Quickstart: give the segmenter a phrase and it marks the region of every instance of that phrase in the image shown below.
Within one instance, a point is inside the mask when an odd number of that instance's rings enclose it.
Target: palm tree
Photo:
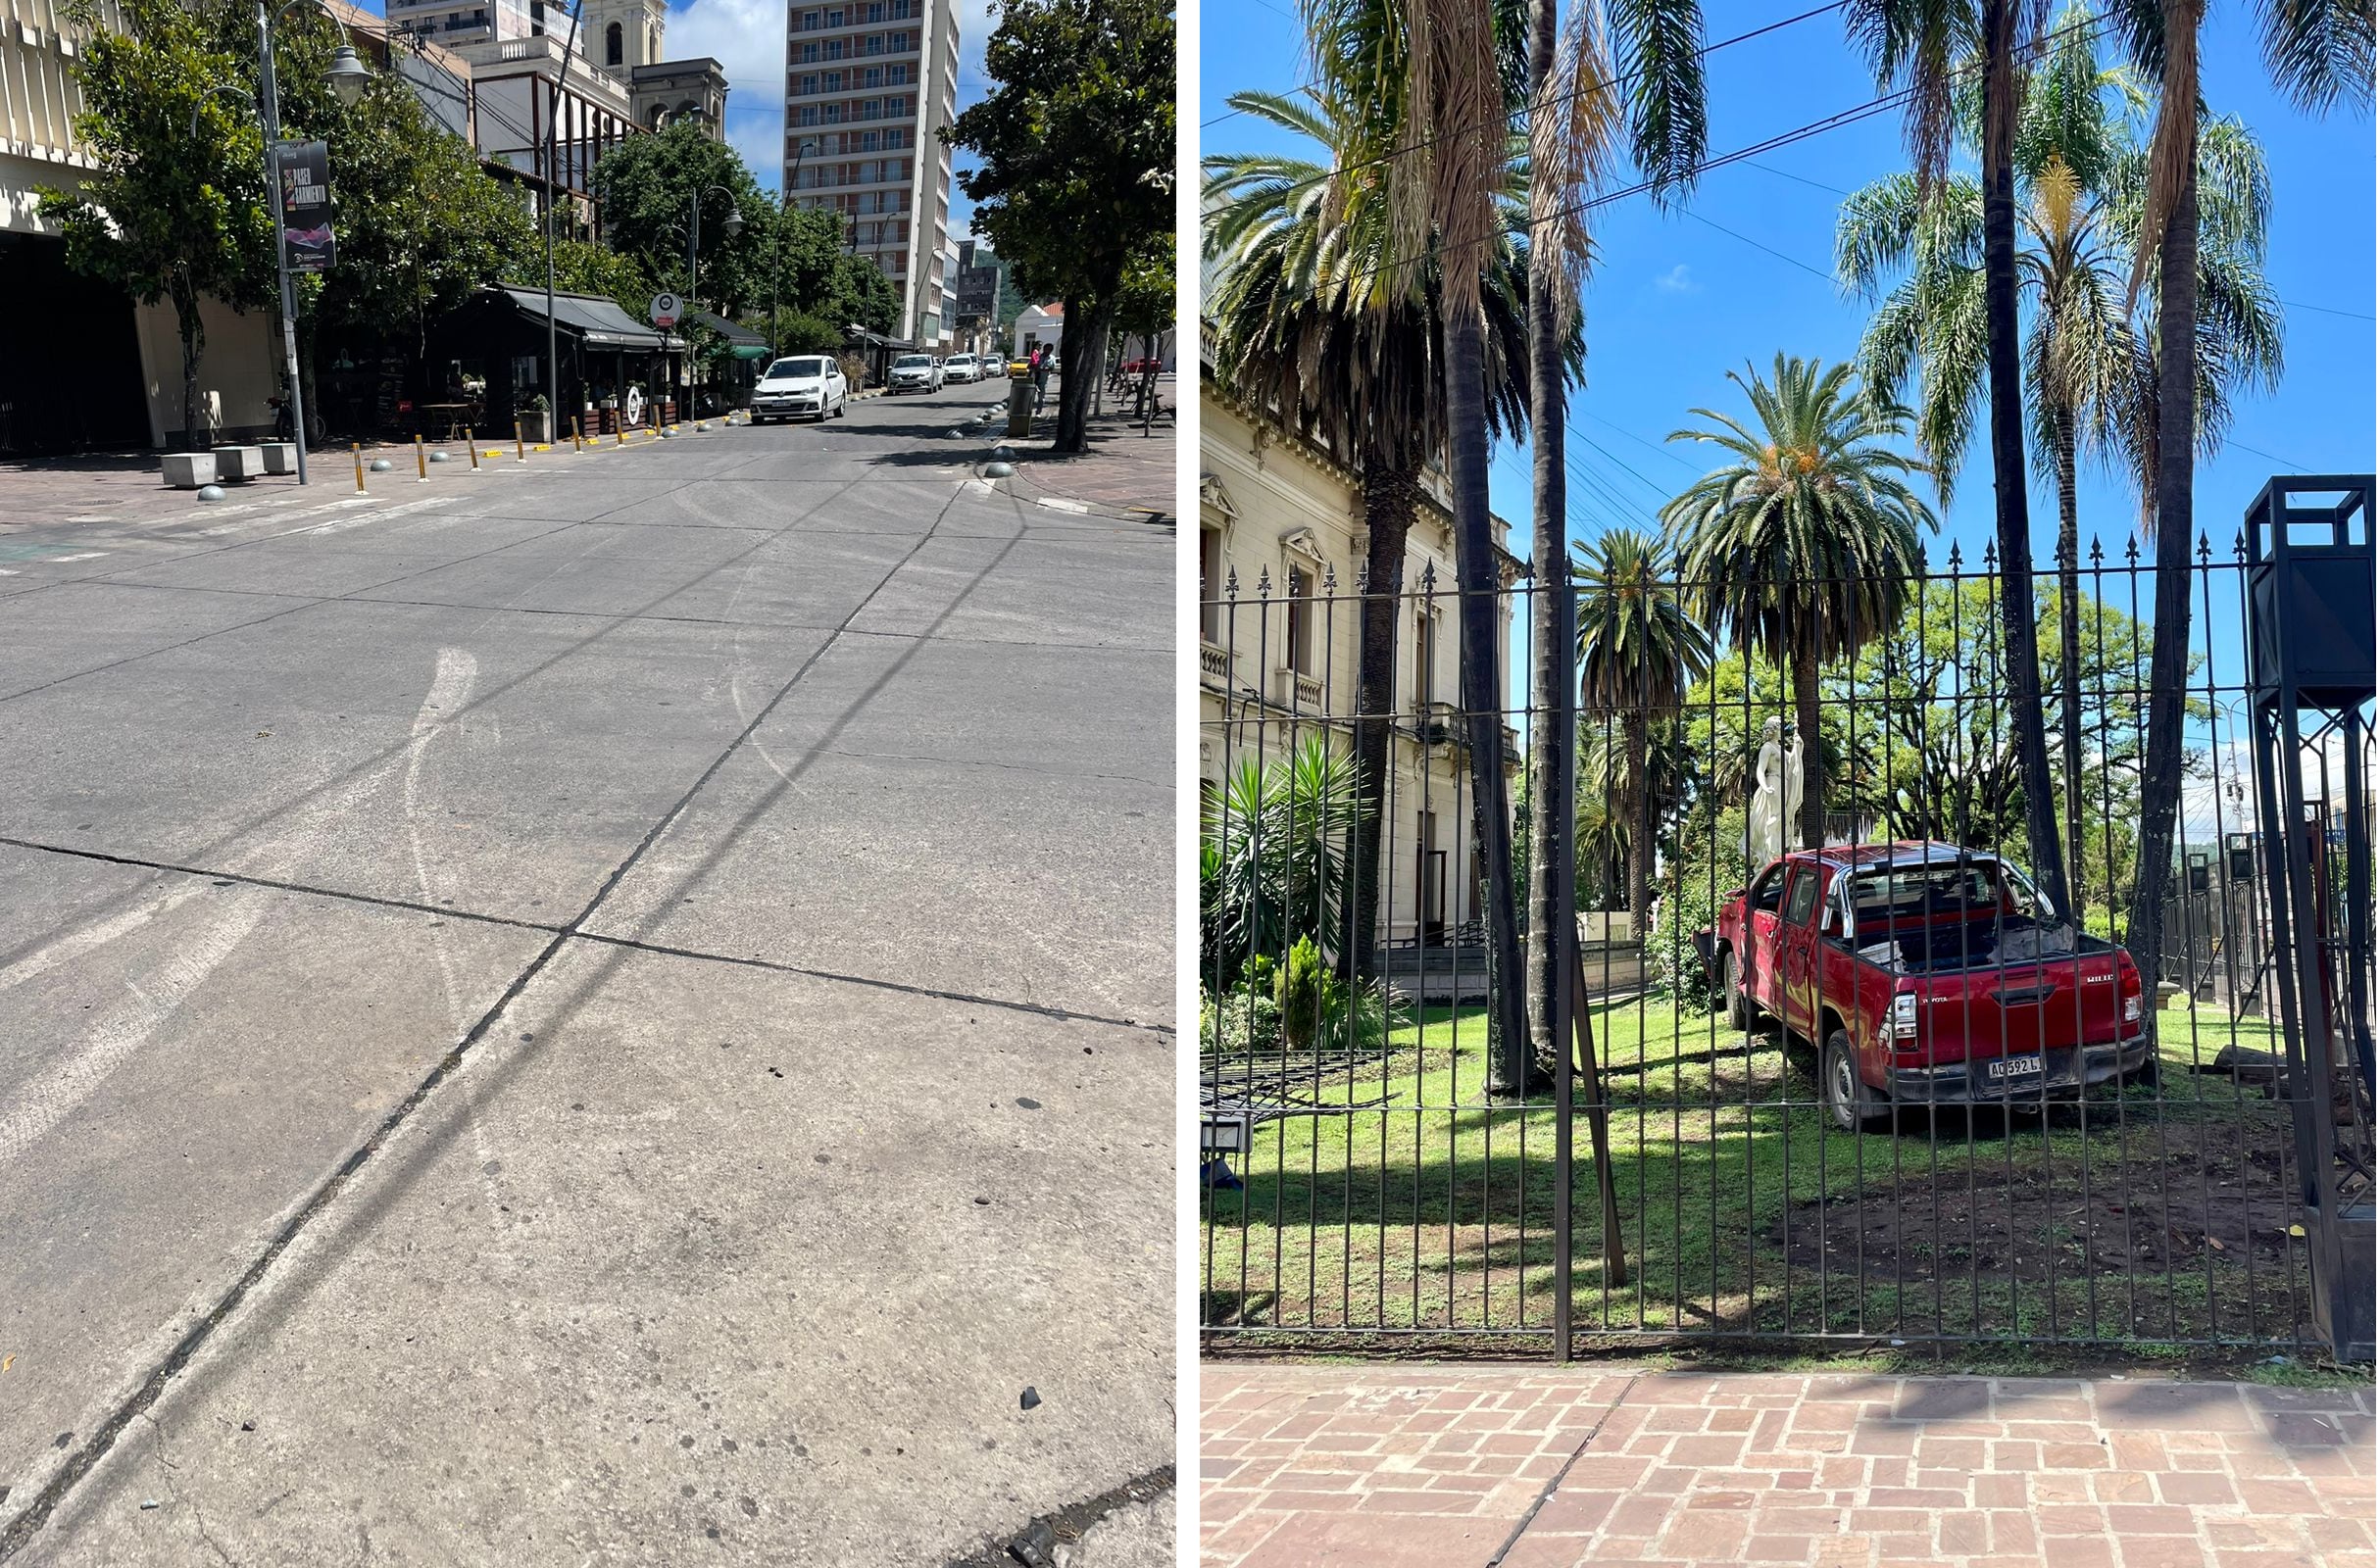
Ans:
[[[1627,898],[1633,935],[1642,942],[1649,906],[1653,803],[1650,770],[1653,720],[1675,715],[1692,684],[1708,674],[1712,651],[1707,630],[1687,613],[1662,540],[1628,529],[1612,529],[1595,541],[1573,545],[1569,572],[1578,592],[1579,705],[1584,716],[1618,720],[1623,754],[1615,769],[1608,761],[1596,774],[1616,787],[1617,821],[1627,843]]]
[[[1548,590],[1566,572],[1565,375],[1564,339],[1574,337],[1591,247],[1583,216],[1625,137],[1636,162],[1663,195],[1689,184],[1705,150],[1701,0],[1656,0],[1610,9],[1600,0],[1574,3],[1568,35],[1558,38],[1557,0],[1532,0],[1527,66],[1531,182],[1529,205],[1530,423],[1532,451],[1532,595],[1530,798],[1538,807],[1529,821],[1528,1016],[1536,1059],[1547,1066],[1568,1055],[1558,1004],[1575,914],[1574,888],[1560,872],[1575,864],[1572,770],[1576,713],[1566,660],[1576,634],[1572,596]],[[1626,61],[1626,75],[1613,68],[1612,40]],[[1641,901],[1641,876],[1635,876],[1632,906]]]
[[[1407,546],[1426,467],[1444,452],[1446,420],[1439,280],[1432,267],[1410,296],[1389,286],[1394,254],[1383,186],[1386,165],[1365,162],[1367,106],[1332,92],[1308,100],[1252,92],[1232,95],[1230,108],[1318,143],[1326,162],[1276,154],[1221,154],[1206,159],[1204,250],[1217,270],[1211,311],[1217,377],[1238,394],[1347,462],[1360,475],[1366,532],[1359,645],[1355,748],[1366,814],[1354,854],[1350,947],[1341,963],[1350,976],[1373,973],[1383,813]],[[1491,257],[1478,293],[1487,322],[1487,415],[1492,430],[1515,431],[1525,419],[1525,263],[1509,239]],[[1502,199],[1516,212],[1526,179],[1518,163],[1507,167]]]
[[[2069,863],[2082,865],[2082,722],[2077,472],[2081,456],[2098,456],[2141,476],[2154,403],[2153,370],[2124,301],[2131,232],[2137,226],[2144,164],[2126,116],[2106,101],[2111,87],[2135,99],[2118,73],[2101,71],[2090,32],[2060,25],[2044,68],[2031,82],[2016,130],[2014,160],[2024,199],[2017,258],[2022,296],[2032,309],[2022,354],[2035,463],[2055,484],[2058,498],[2063,801]],[[1982,247],[1980,187],[1970,175],[1952,175],[1928,195],[1912,173],[1878,180],[1847,200],[1838,224],[1837,267],[1846,282],[1873,299],[1888,271],[1908,273],[1879,304],[1855,362],[1870,392],[1899,402],[1917,380],[1915,435],[1946,510],[1968,446],[1985,365],[1986,322],[1978,261]],[[2244,125],[2222,122],[2202,180],[2221,193],[2215,233],[2202,222],[2202,285],[2226,303],[2202,350],[2202,407],[2222,419],[2235,385],[2273,379],[2279,369],[2279,320],[2261,274],[2263,168],[2261,154]]]
[[[2157,386],[2153,502],[2157,568],[2148,741],[2127,946],[2145,974],[2158,973],[2165,889],[2178,811],[2190,611],[2191,492],[2195,454],[2207,434],[2198,397],[2202,377],[2162,373]],[[2116,0],[2109,20],[2141,74],[2161,83],[2135,249],[2133,286],[2156,270],[2155,362],[2164,368],[2192,364],[2199,355],[2201,103],[2198,33],[2206,0]],[[2371,0],[2255,0],[2267,68],[2280,91],[2305,110],[2323,113],[2343,99],[2368,108],[2373,88],[2374,15]]]
[[[1907,413],[1861,393],[1851,364],[1825,367],[1779,353],[1771,383],[1752,368],[1728,374],[1750,401],[1758,431],[1706,408],[1691,411],[1717,427],[1675,431],[1670,438],[1710,442],[1733,457],[1663,507],[1661,515],[1687,610],[1714,631],[1791,670],[1805,761],[1801,840],[1808,847],[1821,842],[1824,801],[1819,725],[1819,665],[1848,656],[1899,623],[1909,578],[1923,570],[1919,529],[1934,530],[1935,515],[1908,480],[1926,471],[1924,465],[1881,444],[1906,433]]]
[[[1956,117],[1956,60],[1969,51],[1979,54],[1983,351],[1999,558],[2001,621],[2010,675],[2009,703],[2026,789],[2028,846],[2035,879],[2059,917],[2070,913],[2062,846],[2057,832],[2046,734],[2040,699],[2025,466],[2013,178],[2018,109],[2025,90],[2017,56],[2034,8],[2024,0],[1860,0],[1844,13],[1852,33],[1867,54],[1881,86],[1907,77],[1907,133],[1920,191],[1929,195],[1944,181]]]

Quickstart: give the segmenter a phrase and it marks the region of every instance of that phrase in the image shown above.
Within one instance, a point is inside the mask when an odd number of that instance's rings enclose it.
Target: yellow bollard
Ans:
[[[366,494],[364,474],[365,470],[360,449],[360,443],[351,443],[351,451],[354,456],[356,486],[356,494]]]
[[[525,462],[525,447],[522,435],[522,421],[517,418],[515,424],[517,455],[517,462]]]
[[[467,446],[470,454],[471,466],[475,472],[478,467],[478,455],[475,443],[475,433],[468,426],[466,430]]]
[[[625,431],[624,420],[616,423],[615,431],[616,435],[616,446],[625,446]]]
[[[581,416],[573,416],[572,420],[573,448],[575,453],[583,454],[583,445],[581,437]]]
[[[422,437],[418,433],[415,438],[419,482],[426,482],[426,467]]]

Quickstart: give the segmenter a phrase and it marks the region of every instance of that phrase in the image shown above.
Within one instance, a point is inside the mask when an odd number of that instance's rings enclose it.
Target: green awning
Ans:
[[[731,358],[738,360],[755,361],[766,360],[771,357],[768,345],[764,343],[758,344],[735,344],[731,350]]]

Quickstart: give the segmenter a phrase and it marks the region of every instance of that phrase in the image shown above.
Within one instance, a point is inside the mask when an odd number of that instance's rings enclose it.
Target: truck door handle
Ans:
[[[2046,1000],[2056,994],[2057,988],[2054,983],[2021,990],[2009,989],[1991,993],[1992,1000],[2004,1006],[2027,1004]]]

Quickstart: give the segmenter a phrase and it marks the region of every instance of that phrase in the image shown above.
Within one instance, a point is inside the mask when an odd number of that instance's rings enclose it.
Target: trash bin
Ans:
[[[1011,437],[1024,436],[1029,432],[1035,402],[1034,388],[1030,380],[1020,379],[1010,383],[1007,433]]]

